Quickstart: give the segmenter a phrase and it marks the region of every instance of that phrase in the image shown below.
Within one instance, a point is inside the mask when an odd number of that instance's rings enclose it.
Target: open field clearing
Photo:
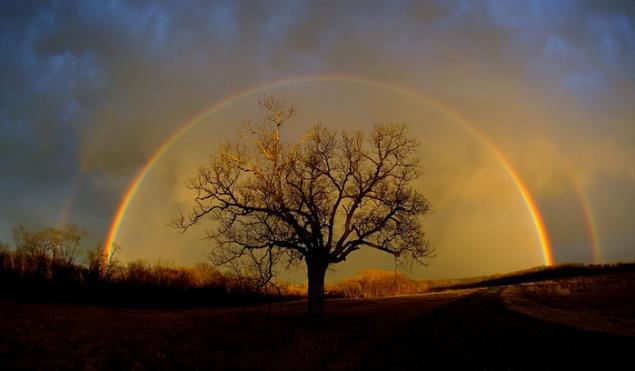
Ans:
[[[384,299],[346,299],[329,301],[325,318],[318,324],[307,322],[305,301],[237,308],[205,308],[185,310],[164,310],[130,309],[51,303],[0,302],[0,367],[5,368],[24,368],[51,369],[68,368],[93,369],[116,368],[174,368],[178,367],[291,369],[296,368],[346,368],[363,361],[358,358],[375,338],[381,337],[425,312],[458,299],[470,291],[455,292]]]
[[[510,292],[517,290],[525,294],[526,287],[477,289],[377,299],[336,299],[327,301],[327,313],[320,322],[307,321],[304,301],[270,304],[238,308],[154,309],[132,309],[50,303],[0,302],[0,365],[4,369],[26,368],[47,369],[192,369],[311,369],[315,370],[372,369],[424,369],[441,360],[448,367],[468,367],[473,369],[546,369],[591,366],[611,368],[628,359],[635,343],[635,337],[587,331],[520,313],[516,307],[509,309]],[[580,312],[598,310],[600,304],[595,304],[591,296],[576,305],[586,305]],[[614,294],[613,303],[633,301],[633,296],[618,298],[624,291]],[[526,312],[535,311],[536,304],[523,298]],[[597,286],[599,296],[612,281],[609,276],[604,284]],[[540,288],[529,292],[541,295]],[[515,293],[514,300],[522,300]]]
[[[586,330],[626,336],[635,336],[635,272],[630,272],[619,273],[569,278],[507,287],[504,291],[505,300],[509,308],[542,320],[556,322]]]

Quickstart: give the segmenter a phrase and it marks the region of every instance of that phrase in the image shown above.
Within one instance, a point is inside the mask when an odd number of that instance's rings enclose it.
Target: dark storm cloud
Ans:
[[[88,179],[84,186],[93,201],[81,196],[93,214],[91,225],[105,224],[93,234],[101,235],[115,206],[107,206],[119,197],[131,175],[178,124],[231,92],[282,77],[308,73],[347,73],[372,77],[406,85],[431,94],[476,123],[506,151],[535,190],[557,186],[558,175],[568,166],[590,178],[607,176],[617,183],[635,180],[633,144],[635,137],[633,126],[635,90],[635,5],[630,1],[505,1],[354,2],[330,1],[281,2],[229,1],[130,2],[122,1],[98,2],[81,1],[3,2],[0,6],[0,201],[4,219],[0,239],[6,239],[7,226],[29,218],[12,216],[38,213],[36,205],[49,205],[50,210],[42,215],[54,215],[58,204],[49,200],[64,197],[78,170]]]

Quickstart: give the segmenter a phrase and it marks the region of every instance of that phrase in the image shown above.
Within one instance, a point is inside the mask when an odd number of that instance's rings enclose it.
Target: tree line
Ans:
[[[59,228],[47,228],[33,232],[20,225],[12,229],[14,245],[0,242],[0,288],[4,296],[20,296],[31,298],[42,296],[51,299],[94,300],[124,302],[136,296],[137,301],[145,300],[156,304],[156,297],[163,296],[162,303],[172,300],[182,301],[187,296],[185,302],[193,304],[231,302],[243,303],[246,298],[257,300],[280,298],[297,298],[306,296],[306,285],[272,281],[263,286],[262,279],[257,273],[238,269],[221,271],[209,262],[201,262],[189,267],[179,266],[165,262],[151,263],[141,260],[122,263],[118,257],[119,247],[115,246],[110,259],[104,259],[104,249],[100,245],[88,250],[81,245],[87,233],[74,225],[66,225]],[[425,283],[410,279],[401,273],[366,269],[355,276],[327,286],[326,296],[353,298],[391,296],[423,292],[427,287]],[[174,294],[182,294],[177,299]]]
[[[282,297],[297,296],[297,292],[287,292],[285,286],[271,283],[263,287],[256,278],[243,271],[233,272],[229,271],[221,272],[211,263],[203,262],[187,267],[165,262],[150,263],[139,259],[122,264],[118,257],[119,247],[115,246],[109,259],[104,259],[105,251],[100,245],[87,250],[81,245],[87,233],[74,225],[67,225],[60,228],[47,228],[32,232],[21,226],[14,227],[12,231],[14,246],[0,242],[0,290],[2,297],[14,297],[90,301],[111,301],[124,303],[128,301],[173,304],[180,302],[195,304],[269,300]]]

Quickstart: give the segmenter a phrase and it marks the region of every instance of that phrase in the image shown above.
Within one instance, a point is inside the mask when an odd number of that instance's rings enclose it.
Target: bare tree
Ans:
[[[216,223],[206,236],[217,243],[211,254],[217,263],[224,264],[246,259],[254,264],[261,277],[272,278],[277,267],[302,261],[306,263],[308,279],[308,309],[310,313],[321,313],[324,309],[324,279],[328,266],[344,261],[349,254],[364,247],[377,249],[392,255],[400,262],[420,262],[433,251],[423,233],[421,217],[431,211],[431,204],[421,193],[412,187],[412,182],[421,175],[416,152],[419,144],[404,125],[375,125],[367,139],[361,131],[337,133],[321,125],[312,126],[296,144],[284,144],[280,138],[281,127],[295,114],[294,109],[274,97],[265,97],[260,103],[265,111],[265,119],[257,126],[248,125],[247,143],[226,142],[212,158],[209,166],[199,168],[197,177],[190,180],[186,186],[195,192],[194,204],[190,213],[176,218],[173,224],[184,231],[208,217]]]
[[[108,253],[103,246],[98,245],[94,248],[87,251],[86,256],[89,274],[92,280],[110,281],[118,274],[121,267],[121,265],[117,255],[121,249],[119,245],[113,244],[112,250]]]
[[[13,228],[13,235],[17,249],[32,255],[39,255],[46,256],[54,262],[67,265],[72,265],[77,255],[82,240],[87,233],[74,225],[65,225],[61,228],[47,228],[35,233],[30,233],[22,226],[17,226]]]

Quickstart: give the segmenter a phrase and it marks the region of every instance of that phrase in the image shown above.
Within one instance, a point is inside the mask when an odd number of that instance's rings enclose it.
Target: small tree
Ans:
[[[13,236],[15,243],[17,255],[18,254],[26,258],[27,264],[31,273],[36,273],[42,277],[49,276],[54,273],[58,274],[69,274],[74,272],[73,268],[82,240],[86,233],[73,225],[66,225],[61,228],[47,228],[34,233],[29,232],[22,226],[17,226],[13,228]]]
[[[120,245],[114,244],[109,254],[104,247],[98,245],[94,248],[87,251],[86,254],[89,276],[92,281],[111,281],[118,274],[121,267],[119,260],[117,256],[120,250]]]
[[[176,218],[173,224],[184,231],[207,217],[216,222],[215,228],[208,230],[207,237],[217,242],[211,256],[217,264],[233,264],[246,258],[254,271],[267,280],[274,276],[276,267],[302,260],[306,263],[308,280],[308,309],[310,313],[321,313],[324,309],[324,278],[329,265],[345,261],[348,255],[361,248],[372,248],[391,254],[400,262],[420,262],[432,252],[422,228],[421,217],[431,211],[431,204],[411,183],[420,176],[419,160],[415,157],[418,144],[404,125],[375,125],[367,140],[361,131],[337,133],[321,125],[312,126],[300,141],[291,145],[283,143],[280,138],[281,126],[295,114],[294,109],[273,97],[265,97],[260,103],[267,115],[262,123],[253,127],[249,125],[248,143],[226,142],[212,158],[208,166],[200,168],[197,177],[190,180],[186,186],[195,192],[194,204],[190,213]]]
[[[0,241],[0,278],[4,274],[6,274],[13,271],[14,267],[14,256],[16,255],[11,253],[10,248],[8,244]]]

